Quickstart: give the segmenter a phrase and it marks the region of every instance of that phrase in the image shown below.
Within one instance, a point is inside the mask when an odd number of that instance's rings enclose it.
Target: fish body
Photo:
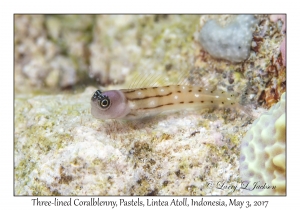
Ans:
[[[98,119],[136,119],[154,115],[167,111],[175,111],[184,109],[195,108],[231,107],[238,106],[237,98],[233,95],[224,91],[216,90],[194,86],[178,85],[167,85],[169,86],[128,89],[113,90],[102,92],[99,90],[96,91],[91,99],[91,112],[94,117]]]

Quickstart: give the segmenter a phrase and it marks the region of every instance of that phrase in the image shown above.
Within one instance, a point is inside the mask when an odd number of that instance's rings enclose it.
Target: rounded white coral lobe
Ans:
[[[252,191],[250,190],[243,190],[243,194],[266,195],[284,195],[286,190],[285,177],[286,173],[285,160],[286,130],[285,115],[285,93],[281,96],[281,100],[268,111],[261,116],[261,117],[254,121],[251,128],[243,139],[241,145],[240,170],[242,181],[249,182],[249,189],[253,189],[256,181],[259,185],[276,186],[276,189],[256,189]]]
[[[241,62],[245,60],[249,57],[252,38],[252,30],[257,21],[253,15],[238,15],[234,21],[229,24],[225,27],[221,27],[215,20],[211,20],[206,23],[203,27],[199,35],[199,39],[200,43],[204,49],[206,51],[215,58],[219,58],[231,61],[232,62]]]

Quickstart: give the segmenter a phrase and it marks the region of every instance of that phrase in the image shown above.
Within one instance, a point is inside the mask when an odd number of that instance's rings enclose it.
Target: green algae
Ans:
[[[190,166],[190,161],[186,158],[188,157],[183,157],[179,164],[179,168],[182,174],[183,173],[188,173]]]

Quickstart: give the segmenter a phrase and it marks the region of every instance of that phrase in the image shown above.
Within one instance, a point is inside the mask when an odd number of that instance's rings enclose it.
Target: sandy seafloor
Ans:
[[[213,58],[202,50],[197,40],[197,34],[207,19],[215,18],[222,22],[230,21],[230,16],[171,15],[95,16],[43,16],[17,15],[15,19],[15,130],[14,155],[15,195],[241,195],[240,189],[233,189],[232,186],[239,186],[242,180],[239,174],[240,141],[251,126],[251,123],[277,101],[285,90],[285,67],[277,60],[280,56],[280,46],[285,37],[280,30],[282,24],[270,21],[267,15],[256,16],[260,23],[255,30],[256,42],[252,47],[249,59],[242,63],[234,63]],[[241,103],[250,109],[251,115],[235,109],[183,110],[133,121],[113,120],[97,120],[90,114],[90,99],[96,89],[102,90],[126,88],[135,81],[137,74],[150,74],[164,75],[143,84],[164,84],[161,78],[168,77],[171,83],[178,80],[183,81],[182,76],[193,85],[230,91],[244,97]],[[276,64],[277,74],[271,69]]]

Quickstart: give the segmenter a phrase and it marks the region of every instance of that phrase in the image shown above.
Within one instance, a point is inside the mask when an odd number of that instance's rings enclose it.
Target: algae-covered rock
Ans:
[[[171,115],[161,115],[151,118],[134,121],[116,121],[110,120],[102,121],[93,118],[90,113],[90,100],[95,88],[88,88],[82,93],[71,95],[66,94],[42,96],[18,95],[15,100],[15,191],[17,195],[145,195],[149,194],[162,195],[191,195],[228,194],[238,194],[238,190],[234,191],[229,189],[222,190],[215,187],[207,187],[207,183],[217,183],[220,179],[233,184],[238,184],[238,143],[235,139],[245,133],[244,129],[236,128],[242,122],[238,118],[228,121],[222,117],[223,110],[216,110],[213,114],[209,114],[205,111],[194,110],[175,113]]]

